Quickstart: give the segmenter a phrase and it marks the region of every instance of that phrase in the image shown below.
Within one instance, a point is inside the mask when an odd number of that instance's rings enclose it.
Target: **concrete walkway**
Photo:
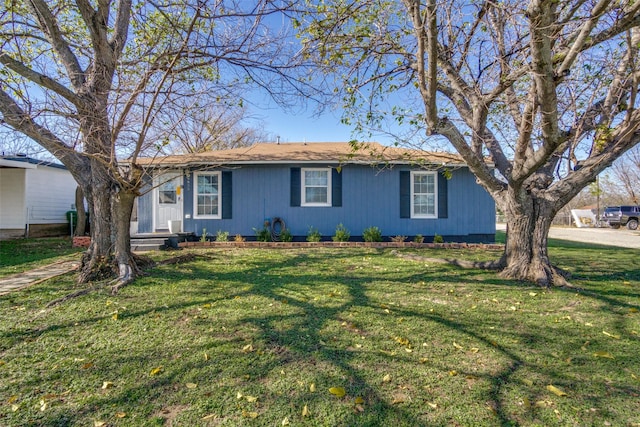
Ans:
[[[80,260],[67,260],[48,265],[32,270],[14,275],[0,278],[0,296],[4,295],[16,290],[21,289],[70,272],[76,270],[80,264]]]

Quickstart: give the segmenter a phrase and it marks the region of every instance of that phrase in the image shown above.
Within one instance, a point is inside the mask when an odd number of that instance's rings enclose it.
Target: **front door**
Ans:
[[[155,215],[154,230],[159,231],[164,231],[169,229],[169,221],[182,220],[182,175],[178,172],[164,172],[154,176],[155,198]]]

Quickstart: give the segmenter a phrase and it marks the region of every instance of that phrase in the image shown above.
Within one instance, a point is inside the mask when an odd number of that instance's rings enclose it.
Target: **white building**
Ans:
[[[62,165],[38,160],[23,156],[11,157],[2,156],[0,160],[0,239],[69,234],[70,230],[66,214],[71,209],[75,202],[75,192],[77,185],[69,171]]]

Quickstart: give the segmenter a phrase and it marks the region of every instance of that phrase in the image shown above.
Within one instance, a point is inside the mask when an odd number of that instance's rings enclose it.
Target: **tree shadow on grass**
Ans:
[[[61,412],[48,420],[72,423],[105,406],[115,408],[150,399],[160,405],[180,402],[165,402],[162,395],[174,392],[175,384],[193,372],[207,372],[214,379],[218,376],[238,378],[237,383],[228,385],[228,398],[214,407],[222,413],[236,406],[234,391],[262,384],[260,390],[269,390],[274,371],[304,368],[314,370],[311,376],[318,385],[318,392],[291,390],[291,398],[298,402],[321,405],[326,401],[327,387],[345,386],[347,396],[336,400],[336,425],[425,425],[430,420],[428,410],[417,411],[408,405],[425,405],[421,390],[411,389],[415,402],[398,401],[394,404],[391,390],[360,363],[371,362],[380,367],[391,366],[409,359],[407,354],[349,348],[342,338],[332,342],[333,330],[338,327],[351,331],[354,337],[377,333],[375,323],[386,315],[382,297],[376,293],[386,280],[387,293],[397,292],[404,287],[424,281],[422,293],[426,294],[432,282],[452,289],[463,283],[477,283],[479,287],[514,288],[523,287],[523,291],[531,287],[476,271],[450,269],[419,273],[395,273],[373,269],[357,271],[352,255],[335,251],[321,256],[303,252],[263,261],[247,260],[238,271],[217,271],[218,265],[191,264],[179,267],[175,277],[166,268],[151,275],[149,280],[132,286],[119,297],[126,300],[128,291],[144,292],[153,291],[155,277],[170,280],[179,277],[186,284],[180,299],[167,305],[123,312],[120,319],[124,322],[156,313],[176,313],[209,304],[218,308],[237,307],[237,299],[255,298],[275,306],[270,310],[248,310],[231,323],[250,325],[248,336],[234,336],[238,331],[228,331],[231,348],[218,354],[220,335],[212,336],[189,350],[200,353],[206,352],[223,361],[212,368],[210,362],[201,358],[169,367],[156,379],[147,374],[149,360],[144,356],[122,353],[113,358],[113,366],[148,365],[134,384],[119,387],[99,398],[72,416]],[[486,384],[481,393],[483,401],[488,403],[494,413],[491,423],[506,425],[537,421],[535,408],[528,414],[514,416],[511,402],[505,400],[506,389],[515,387],[522,388],[534,402],[539,397],[520,379],[524,372],[537,372],[541,377],[553,379],[558,386],[569,388],[574,378],[561,370],[523,357],[522,352],[501,342],[516,339],[544,354],[544,345],[561,336],[567,349],[581,340],[568,329],[552,338],[544,329],[511,329],[500,331],[466,321],[463,316],[452,321],[449,310],[431,312],[419,307],[410,298],[405,304],[392,306],[393,315],[408,322],[421,322],[444,335],[450,332],[482,348],[500,354],[497,366],[480,373],[460,367],[458,377],[472,376],[481,378]],[[15,336],[4,336],[13,340],[32,339],[78,325],[71,319],[41,331],[23,331]],[[605,411],[609,397],[630,392],[629,388],[610,386],[606,395],[591,397],[591,405]],[[588,296],[607,304],[612,311],[638,306],[596,293]],[[345,267],[331,271],[304,271],[309,265],[329,258],[332,264]],[[451,367],[436,360],[430,363],[428,373],[439,372],[446,376]],[[351,324],[350,316],[355,311],[369,312],[368,322]],[[334,281],[336,290],[318,296],[317,285]],[[224,360],[236,360],[240,354],[243,360],[238,367],[225,366]],[[356,409],[354,397],[364,397],[364,413]],[[93,316],[82,321],[89,325],[104,320],[106,316]],[[266,412],[252,424],[272,423]],[[436,418],[435,424],[456,423],[455,419]],[[232,421],[253,423],[242,419],[236,407]],[[263,400],[274,404],[282,399],[275,394]],[[486,320],[499,328],[500,316],[496,316]],[[255,348],[243,353],[248,338]],[[371,351],[369,358],[361,359],[359,352]],[[554,342],[552,348],[563,348],[561,342]],[[454,351],[448,342],[448,351]]]

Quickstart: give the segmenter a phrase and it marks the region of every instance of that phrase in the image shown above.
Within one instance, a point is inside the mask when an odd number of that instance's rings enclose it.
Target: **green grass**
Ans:
[[[636,251],[555,243],[551,249],[552,260],[573,274],[572,283],[580,288],[547,291],[497,277],[494,273],[409,261],[383,251],[369,249],[231,250],[198,251],[206,257],[184,264],[159,266],[114,297],[105,290],[80,297],[45,311],[44,304],[77,288],[69,275],[0,298],[0,426],[76,425],[145,426],[177,425],[282,426],[285,419],[292,425],[317,426],[515,425],[536,426],[640,425],[640,263]],[[494,258],[500,253],[469,250],[413,251],[434,257]],[[343,387],[347,395],[339,397],[328,392],[331,387]],[[554,386],[567,395],[557,396],[548,386]]]
[[[72,248],[72,243],[70,238],[34,238],[30,239],[26,239],[6,240],[0,241],[0,277],[16,274],[61,260],[71,254],[75,254],[83,251],[83,248]]]

